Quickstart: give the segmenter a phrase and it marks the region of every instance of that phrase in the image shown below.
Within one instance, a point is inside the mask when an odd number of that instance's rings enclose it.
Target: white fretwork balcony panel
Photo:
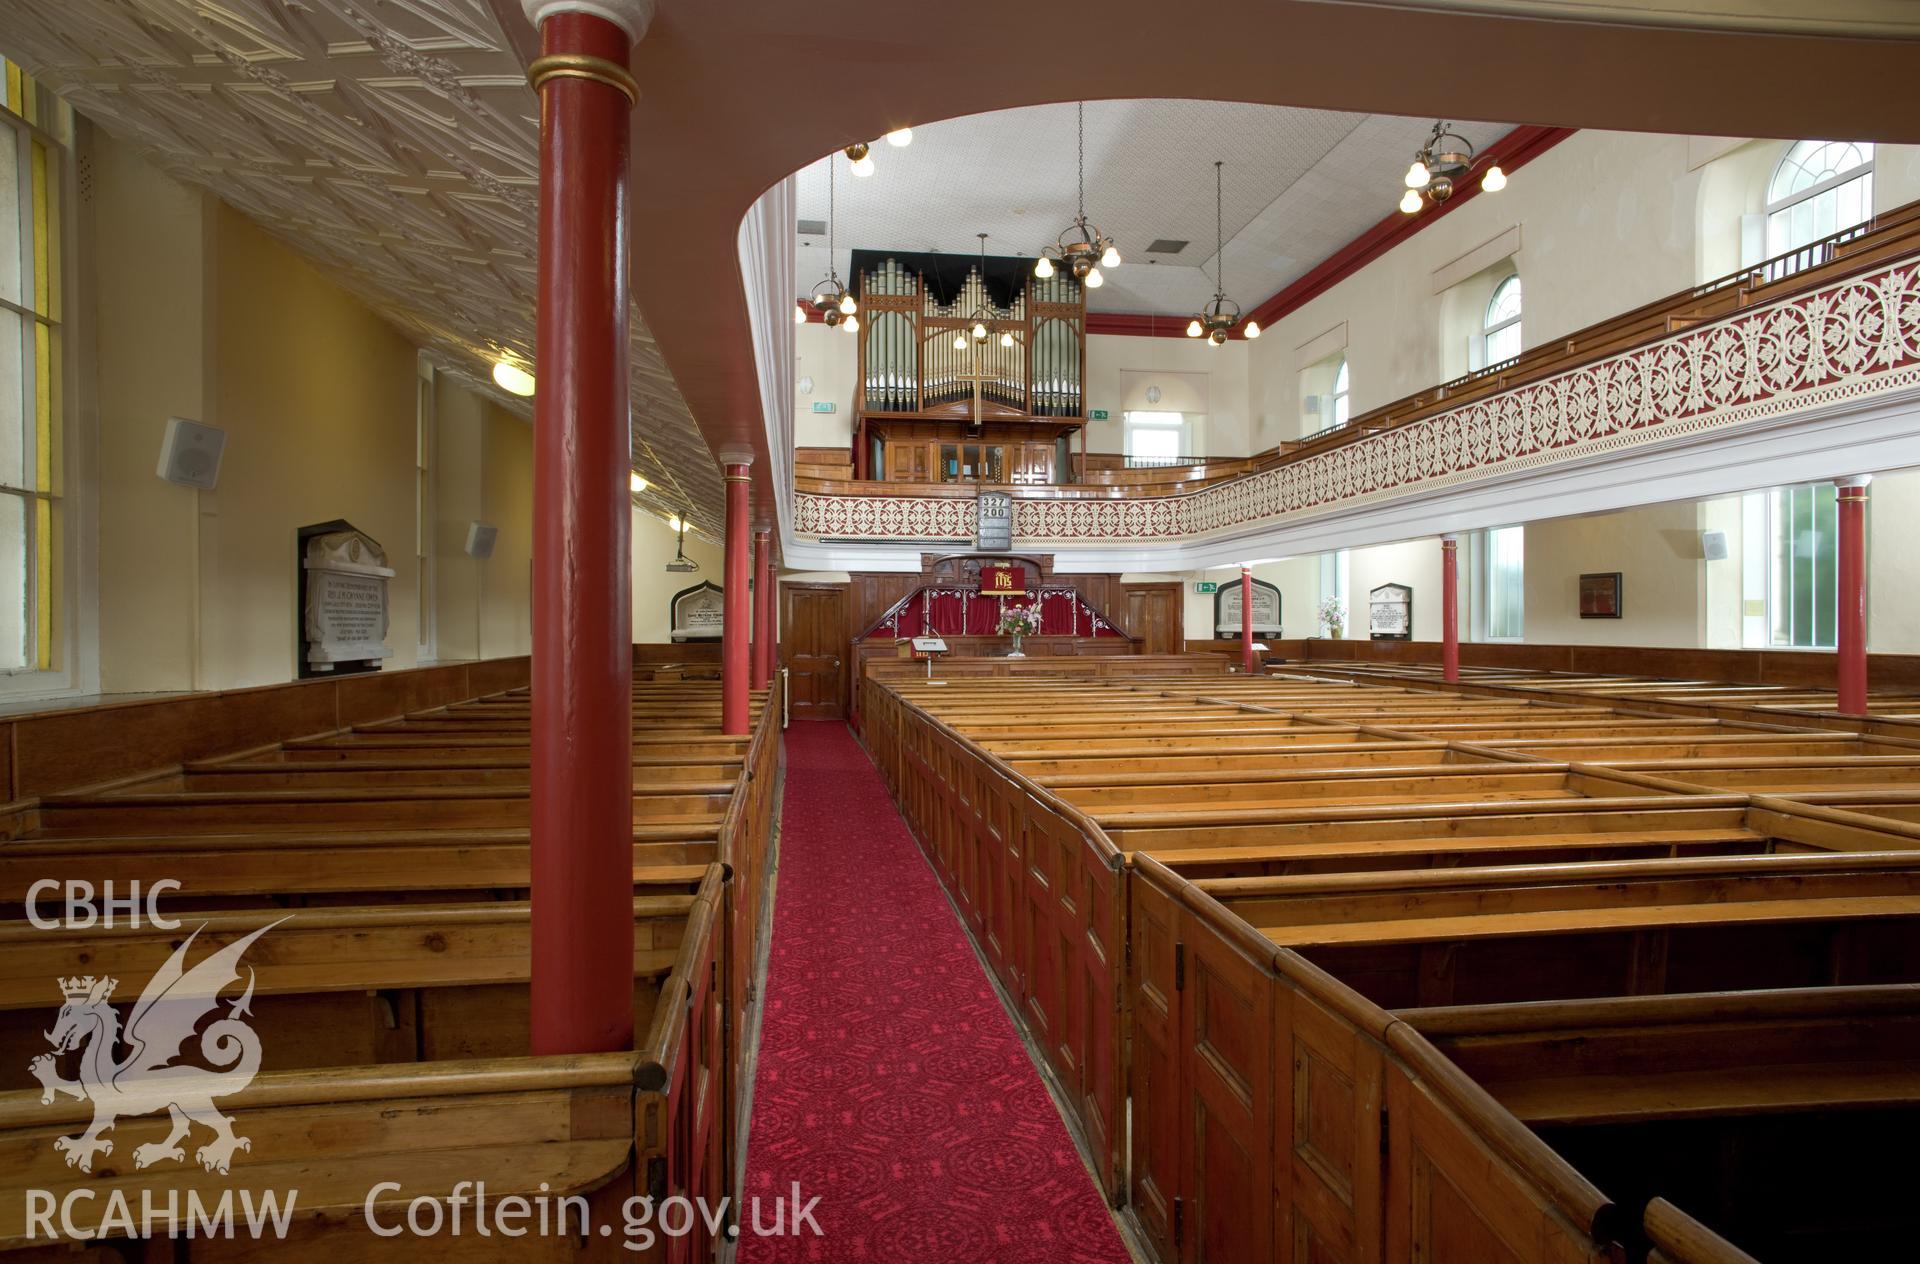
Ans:
[[[1273,541],[1291,525],[1410,500],[1496,482],[1506,489],[1606,460],[1698,445],[1704,439],[1743,441],[1764,428],[1904,402],[1898,437],[1883,423],[1867,438],[1901,440],[1862,469],[1889,468],[1920,463],[1920,446],[1903,437],[1920,427],[1920,266],[1911,260],[1764,306],[1265,471],[1182,495],[1122,500],[1016,500],[1012,534],[1020,546],[1202,546],[1213,540]],[[800,492],[795,497],[794,533],[817,540],[879,543],[971,534],[971,502],[903,497],[823,496]],[[1513,521],[1610,507],[1551,501],[1524,512],[1516,493],[1504,492]],[[1817,445],[1803,468],[1778,482],[1855,472],[1820,469]],[[1439,510],[1423,529],[1405,530],[1400,539],[1455,527]],[[1614,508],[1647,501],[1622,487]]]
[[[220,0],[7,0],[0,49],[171,176],[213,192],[305,256],[424,347],[437,364],[524,416],[528,402],[497,392],[488,373],[502,349],[532,359],[536,287],[538,102],[485,0]],[[719,472],[647,329],[636,317],[633,324],[633,434],[636,465],[653,486],[644,496],[664,511],[687,512],[696,529],[719,539],[723,496]]]

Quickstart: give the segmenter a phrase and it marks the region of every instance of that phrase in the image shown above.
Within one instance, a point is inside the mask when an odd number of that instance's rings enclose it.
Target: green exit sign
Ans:
[[[1104,409],[1093,409],[1090,414],[1091,420],[1101,421],[1108,420],[1110,415],[1108,410]]]
[[[1197,581],[1194,585],[1195,592],[1199,594],[1211,594],[1218,592],[1218,586],[1217,582],[1211,581]]]
[[[836,412],[836,403],[832,401],[813,401],[811,405],[811,412],[818,414],[832,414]]]

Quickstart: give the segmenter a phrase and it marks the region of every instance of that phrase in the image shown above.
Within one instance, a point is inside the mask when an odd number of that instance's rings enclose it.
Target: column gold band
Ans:
[[[584,54],[550,54],[537,59],[528,67],[528,80],[536,92],[549,80],[557,78],[577,78],[612,86],[626,96],[630,104],[637,103],[639,92],[637,81],[626,67],[608,59]]]

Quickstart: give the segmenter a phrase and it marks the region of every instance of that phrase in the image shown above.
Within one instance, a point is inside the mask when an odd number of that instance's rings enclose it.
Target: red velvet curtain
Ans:
[[[869,635],[869,639],[893,639],[927,635],[950,636],[996,636],[1002,605],[1032,605],[1038,607],[1041,636],[1115,637],[1120,634],[1083,600],[1075,588],[1048,588],[1021,598],[1000,598],[966,590],[928,588],[919,590],[906,599],[892,616],[882,620]]]

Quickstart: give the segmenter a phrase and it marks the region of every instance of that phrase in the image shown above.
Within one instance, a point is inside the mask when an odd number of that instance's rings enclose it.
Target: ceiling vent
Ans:
[[[798,237],[818,237],[825,236],[827,232],[827,225],[825,220],[817,219],[800,219],[797,223]]]
[[[1158,255],[1163,254],[1167,255],[1178,254],[1190,244],[1188,240],[1168,239],[1155,239],[1145,249],[1145,253]]]

